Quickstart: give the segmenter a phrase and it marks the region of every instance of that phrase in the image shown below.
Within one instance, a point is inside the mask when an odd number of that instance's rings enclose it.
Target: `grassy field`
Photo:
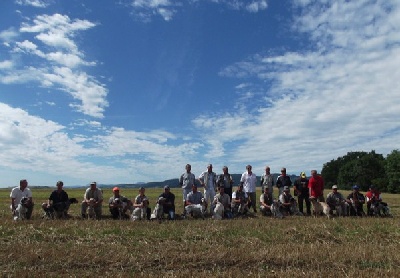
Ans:
[[[46,200],[50,194],[50,189],[33,189],[35,208],[32,220],[13,222],[9,208],[9,189],[0,189],[0,268],[2,277],[148,277],[329,277],[400,277],[400,225],[397,217],[400,213],[400,195],[383,194],[384,199],[390,204],[394,218],[336,218],[332,219],[307,217],[288,217],[281,220],[258,216],[253,218],[217,221],[211,219],[199,220],[188,219],[162,223],[145,221],[139,222],[112,220],[108,218],[98,221],[79,220],[80,205],[72,205],[69,213],[75,217],[69,220],[42,220],[40,204]],[[145,194],[150,198],[152,207],[156,198],[162,191],[161,189],[148,189]],[[70,196],[82,200],[84,189],[66,189]],[[176,196],[177,213],[182,212],[181,195],[179,189],[172,189]],[[137,190],[124,190],[120,193],[130,198],[137,195]],[[106,200],[112,195],[109,188],[104,194]],[[106,205],[102,213],[109,214]]]

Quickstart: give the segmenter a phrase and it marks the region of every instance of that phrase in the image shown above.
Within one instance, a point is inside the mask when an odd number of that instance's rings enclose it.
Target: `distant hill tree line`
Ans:
[[[381,154],[377,154],[373,149],[371,152],[348,152],[347,155],[338,158],[324,164],[322,169],[321,174],[325,181],[326,188],[330,188],[333,184],[337,184],[340,189],[351,189],[352,186],[356,184],[360,187],[362,191],[367,191],[370,185],[372,184],[378,187],[381,192],[400,193],[400,154],[399,150],[394,150],[385,157]]]

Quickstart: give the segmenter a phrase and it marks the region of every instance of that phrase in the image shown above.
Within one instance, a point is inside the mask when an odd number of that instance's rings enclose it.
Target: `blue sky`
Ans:
[[[197,176],[212,162],[217,173],[226,164],[232,173],[243,173],[246,164],[251,164],[255,173],[261,175],[266,164],[276,173],[285,166],[289,173],[298,174],[302,171],[321,170],[324,163],[353,151],[375,151],[385,155],[399,148],[400,136],[400,1],[370,1],[252,0],[148,0],[112,1],[10,0],[0,2],[0,187],[17,185],[20,179],[26,178],[31,185],[55,185],[57,180],[63,180],[66,185],[82,185],[94,180],[100,183],[126,183],[158,181],[179,177],[188,162]]]

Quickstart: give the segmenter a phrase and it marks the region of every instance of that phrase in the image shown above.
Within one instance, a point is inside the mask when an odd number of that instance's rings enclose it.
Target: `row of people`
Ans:
[[[197,211],[203,216],[207,213],[217,218],[231,218],[235,215],[247,213],[251,206],[256,213],[255,192],[246,192],[245,185],[252,175],[250,164],[246,167],[248,171],[243,176],[237,190],[231,193],[233,180],[228,173],[228,167],[223,168],[224,173],[215,179],[218,184],[218,192],[215,196],[215,190],[206,184],[213,180],[212,165],[208,165],[208,170],[200,175],[199,180],[205,190],[204,197],[198,190],[194,181],[190,192],[186,193],[184,188],[184,208],[183,217]],[[307,214],[311,214],[311,207],[310,198],[317,198],[324,202],[323,190],[318,191],[323,194],[315,196],[317,191],[310,188],[310,182],[303,171],[294,185],[294,196],[299,197],[297,202],[291,194],[289,184],[286,177],[284,167],[282,171],[282,175],[278,177],[277,183],[284,183],[282,193],[279,194],[278,199],[274,199],[272,187],[274,183],[269,174],[269,167],[266,167],[266,173],[261,179],[263,193],[260,197],[260,208],[262,212],[279,216],[281,212],[285,214],[303,214],[303,201],[306,205]],[[113,195],[109,200],[109,208],[111,215],[114,219],[129,218],[127,213],[129,209],[132,220],[142,219],[159,218],[165,213],[169,219],[175,219],[175,196],[170,190],[169,186],[165,186],[164,191],[158,198],[152,215],[148,199],[145,195],[145,189],[140,187],[139,194],[132,202],[124,196],[120,195],[120,190],[116,186],[113,190]],[[333,186],[332,191],[328,195],[326,200],[332,211],[340,209],[346,215],[365,215],[362,205],[367,202],[367,215],[390,215],[388,205],[382,201],[380,192],[372,186],[366,196],[366,201],[356,185],[346,200],[337,190],[337,186]],[[78,201],[74,198],[68,198],[68,194],[63,189],[63,181],[58,181],[56,190],[51,193],[47,203],[41,205],[47,217],[52,218],[68,218],[68,210],[70,205]],[[33,208],[32,194],[26,180],[20,180],[20,186],[13,189],[10,195],[11,199],[11,208],[15,219],[30,218]],[[101,218],[102,214],[103,192],[97,186],[96,182],[92,182],[90,186],[85,192],[83,201],[81,205],[82,218],[91,217]],[[206,198],[211,200],[209,206]],[[189,163],[185,168],[190,170]],[[316,171],[311,173],[315,175]]]
[[[179,184],[182,189],[183,205],[187,203],[187,196],[191,190],[197,179],[204,189],[204,199],[207,205],[211,209],[210,205],[213,201],[218,187],[224,187],[224,192],[232,197],[232,190],[234,182],[226,165],[222,169],[222,174],[217,175],[213,170],[213,165],[208,163],[207,170],[201,173],[196,180],[195,175],[191,171],[191,164],[185,166],[185,172],[179,178]],[[318,174],[316,170],[311,170],[311,179],[306,179],[304,171],[301,174],[301,178],[303,177],[308,181],[306,182],[300,179],[295,181],[294,188],[294,195],[299,197],[299,211],[303,214],[303,203],[305,200],[305,196],[311,196],[321,201],[324,200],[323,194],[324,184],[322,177]],[[286,174],[286,168],[281,168],[281,173],[275,181],[270,171],[270,167],[266,166],[265,171],[260,180],[260,185],[262,189],[262,193],[264,193],[264,188],[268,188],[268,193],[271,200],[273,200],[273,187],[278,187],[278,197],[284,192],[285,187],[291,188],[293,184],[290,177]],[[257,212],[256,199],[257,176],[252,170],[252,166],[247,164],[246,170],[241,176],[240,183],[243,187],[243,191],[246,193],[250,200],[250,205],[254,212]],[[309,204],[307,201],[307,213],[311,213]]]

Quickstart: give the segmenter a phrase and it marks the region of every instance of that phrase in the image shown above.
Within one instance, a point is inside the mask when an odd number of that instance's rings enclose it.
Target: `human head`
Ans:
[[[268,175],[270,172],[270,167],[268,166],[265,167],[265,171]]]
[[[139,189],[139,193],[142,194],[146,193],[145,192],[145,188],[144,187],[140,187]]]
[[[96,189],[97,183],[95,182],[91,182],[90,185],[91,189],[94,189],[92,190]]]
[[[213,168],[212,164],[208,164],[207,168],[208,172],[212,172],[212,168]]]
[[[224,186],[219,186],[218,189],[220,193],[220,194],[224,194]]]
[[[334,192],[338,190],[338,189],[337,185],[333,185],[332,188],[332,189]]]
[[[117,187],[114,187],[113,190],[112,189],[114,195],[118,196],[120,191],[121,190]]]
[[[193,192],[197,192],[197,185],[195,184],[192,185],[192,190]]]
[[[169,185],[165,185],[164,187],[164,191],[167,192],[171,191],[170,190],[170,189]]]
[[[63,182],[62,181],[58,181],[56,184],[57,187],[60,191],[63,187]]]
[[[282,175],[286,175],[286,168],[284,167],[282,168],[281,169],[281,173]]]
[[[359,191],[359,186],[357,185],[355,185],[352,187],[353,191]]]
[[[242,191],[243,189],[243,184],[239,184],[237,188],[238,188],[239,191]]]
[[[311,170],[311,176],[316,176],[317,175],[317,171],[315,170]]]
[[[191,165],[189,164],[188,163],[185,167],[186,171],[189,173],[191,170]]]
[[[252,170],[252,166],[250,165],[247,165],[246,168],[246,170],[249,172],[247,173],[251,173]]]
[[[223,173],[226,174],[228,173],[228,167],[226,166],[225,165],[222,169]]]
[[[28,183],[26,179],[22,179],[21,181],[20,179],[20,189],[23,190],[28,186]]]

